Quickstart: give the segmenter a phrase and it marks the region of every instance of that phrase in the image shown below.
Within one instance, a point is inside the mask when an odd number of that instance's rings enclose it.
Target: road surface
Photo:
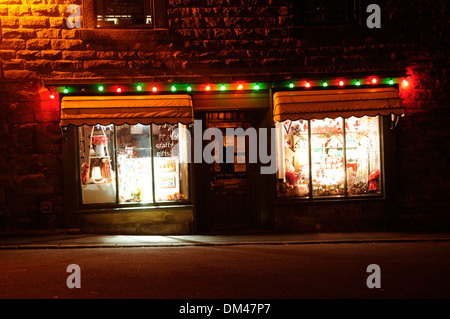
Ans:
[[[294,245],[250,245],[171,247],[57,249],[10,249],[0,250],[0,299],[112,299],[246,299],[361,298],[365,299],[382,298],[450,298],[450,242],[431,242],[372,243],[320,244]],[[367,284],[369,275],[373,284],[377,278],[381,287],[369,288]],[[379,266],[379,272],[374,271],[368,272],[367,267],[373,264]],[[68,283],[78,283],[81,288],[69,288]],[[74,264],[79,266],[79,272],[67,268]]]

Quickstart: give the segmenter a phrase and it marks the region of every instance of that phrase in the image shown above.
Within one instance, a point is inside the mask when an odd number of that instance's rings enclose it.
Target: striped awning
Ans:
[[[288,91],[276,92],[273,97],[273,114],[274,122],[283,121],[287,119],[293,120],[304,119],[316,119],[357,116],[355,117],[396,114],[401,115],[404,111],[398,92],[395,88],[366,88],[364,89],[320,90]]]
[[[85,125],[106,125],[113,124],[117,125],[128,124],[148,124],[152,123],[159,124],[167,123],[172,124],[180,123],[187,124],[193,122],[193,104],[190,95],[177,95],[149,95],[127,96],[64,96],[61,102],[60,126],[64,126],[73,125],[78,126]]]

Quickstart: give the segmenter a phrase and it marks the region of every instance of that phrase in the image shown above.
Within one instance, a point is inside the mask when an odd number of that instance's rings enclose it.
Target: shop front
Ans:
[[[60,125],[63,129],[65,184],[66,218],[69,223],[89,232],[120,233],[124,234],[149,233],[189,233],[193,231],[194,211],[192,203],[191,170],[188,158],[188,146],[187,127],[193,120],[192,98],[188,95],[157,95],[111,96],[64,96],[61,101],[61,118]]]
[[[67,223],[88,232],[132,234],[183,234],[237,230],[312,231],[342,231],[379,229],[394,209],[391,199],[395,194],[394,128],[403,110],[397,87],[373,87],[342,89],[333,88],[244,90],[204,92],[197,90],[188,94],[97,95],[89,96],[65,95],[61,100],[61,125],[63,132],[66,215]],[[275,172],[264,173],[261,152],[273,157]],[[264,143],[260,133],[267,133],[269,137]],[[212,129],[219,133],[212,137],[207,133]]]
[[[380,88],[282,91],[273,94],[273,117],[276,129],[277,153],[277,193],[273,208],[274,220],[274,229],[280,231],[348,231],[380,229],[393,208],[391,202],[395,182],[393,129],[400,115],[404,113],[396,87]]]

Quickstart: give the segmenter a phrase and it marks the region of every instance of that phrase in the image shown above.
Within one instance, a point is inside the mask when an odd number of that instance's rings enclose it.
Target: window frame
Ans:
[[[123,26],[118,25],[114,25],[99,27],[98,24],[98,9],[97,4],[98,0],[93,0],[94,6],[94,8],[95,28],[104,30],[107,29],[114,29],[112,30],[119,29],[154,29],[155,21],[154,16],[155,7],[154,2],[158,0],[139,0],[144,7],[144,9],[146,5],[144,2],[148,1],[147,6],[149,6],[150,7],[152,24],[141,24],[143,23],[138,24],[122,25]],[[108,1],[106,0],[99,0],[102,1]],[[144,17],[145,19],[145,14]]]
[[[331,195],[327,196],[313,195],[312,166],[311,128],[311,119],[302,120],[308,122],[308,148],[309,170],[308,195],[304,196],[278,196],[278,184],[279,180],[277,174],[275,174],[275,180],[277,187],[275,187],[275,201],[288,202],[294,201],[309,202],[345,201],[354,201],[376,199],[386,199],[387,194],[386,179],[386,164],[385,166],[386,154],[385,140],[386,130],[386,116],[379,115],[371,117],[378,117],[380,163],[380,186],[381,190],[380,193],[369,193],[358,195],[354,195],[348,194],[348,178],[346,164],[346,162],[344,168],[344,195]],[[343,147],[344,157],[345,162],[347,150],[345,146],[346,137],[345,133],[345,120],[350,117],[341,117],[343,122],[343,135],[344,143]],[[278,137],[276,137],[276,143],[282,143]],[[278,145],[274,148],[278,151]],[[286,174],[285,170],[282,174]]]
[[[114,128],[114,146],[113,144],[115,169],[116,174],[114,183],[116,188],[115,201],[114,203],[97,203],[87,204],[83,203],[83,197],[81,175],[80,169],[81,165],[80,152],[80,136],[79,127],[75,127],[74,138],[76,145],[76,158],[74,161],[76,164],[76,179],[78,194],[78,207],[83,210],[96,209],[116,209],[121,210],[125,209],[140,208],[177,207],[189,205],[192,205],[193,201],[192,170],[192,165],[188,162],[186,163],[187,167],[187,198],[183,199],[168,201],[157,201],[154,195],[152,201],[144,202],[130,202],[120,203],[119,196],[117,169],[117,132],[116,127],[121,125],[112,124]],[[150,124],[150,143],[152,158],[151,164],[152,166],[152,188],[153,194],[155,189],[154,158],[154,146],[152,133],[154,123]],[[189,125],[186,125],[186,129],[190,130]],[[187,147],[193,143],[188,143]]]
[[[168,28],[167,13],[167,0],[152,0],[152,25],[142,25],[142,24],[129,27],[124,27],[102,28],[97,27],[97,22],[95,6],[95,0],[82,0],[82,27],[83,29],[99,31],[101,30],[107,32],[108,34],[119,32],[115,37],[127,39],[131,39],[129,33],[121,34],[120,32],[121,30],[128,31],[138,30],[142,31],[148,31],[166,29]],[[93,38],[96,36],[92,36]]]

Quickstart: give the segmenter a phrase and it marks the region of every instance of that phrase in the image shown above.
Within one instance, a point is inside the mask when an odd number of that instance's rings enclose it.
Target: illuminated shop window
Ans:
[[[129,125],[125,124],[116,128],[117,132],[117,162],[119,193],[119,203],[130,202],[150,202],[153,200],[152,181],[152,153],[150,141],[150,125]]]
[[[152,125],[152,137],[154,149],[155,187],[155,200],[159,202],[185,199],[188,192],[188,183],[187,178],[188,168],[187,164],[188,160],[187,154],[186,129],[176,129],[185,125],[180,124],[176,125],[164,124],[162,125]]]
[[[80,156],[80,174],[83,204],[119,204],[123,205],[136,203],[149,204],[157,202],[168,202],[181,201],[188,198],[188,176],[186,128],[183,124],[145,125],[138,124],[134,125],[125,124],[120,126],[111,125],[107,126],[83,126],[79,128]]]
[[[84,204],[91,204],[112,203],[116,203],[116,185],[114,135],[114,125],[104,126],[97,125],[95,126],[86,126],[79,127],[80,163],[80,173],[82,193],[82,199]]]
[[[276,124],[278,144],[278,180],[277,191],[279,197],[324,198],[331,197],[351,197],[381,195],[380,125],[378,117],[370,117],[366,116],[360,118],[352,117],[344,119],[340,117],[336,118],[315,119],[278,122]]]

